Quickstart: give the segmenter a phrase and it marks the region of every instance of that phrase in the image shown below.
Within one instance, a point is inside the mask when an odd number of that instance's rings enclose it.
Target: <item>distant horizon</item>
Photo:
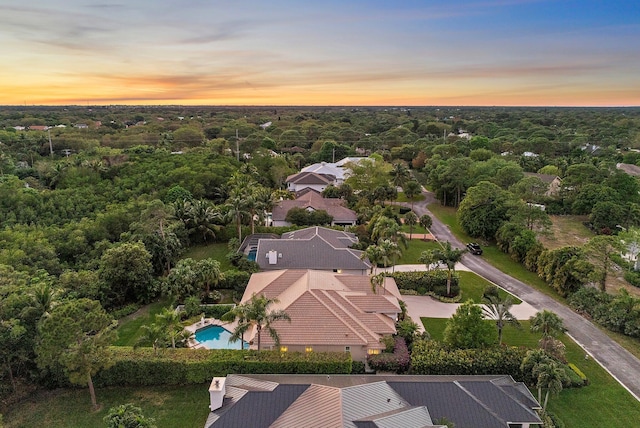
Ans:
[[[300,104],[196,104],[188,104],[172,103],[170,104],[25,104],[0,104],[0,108],[18,108],[22,107],[43,108],[70,107],[88,108],[97,107],[143,107],[150,108],[155,107],[159,108],[168,107],[207,107],[230,108],[404,108],[408,109],[415,108],[511,108],[568,109],[572,108],[581,109],[609,109],[640,108],[640,104],[634,105],[408,105],[404,104],[388,105],[326,104],[310,104],[306,105]]]
[[[0,71],[0,105],[175,105],[392,106],[627,107],[640,104],[640,1],[561,0],[452,0],[446,4],[429,0],[404,0],[400,2],[365,0],[310,2],[245,0],[241,2],[142,0],[125,3],[111,3],[100,0],[21,0],[1,0],[0,39],[5,60]]]

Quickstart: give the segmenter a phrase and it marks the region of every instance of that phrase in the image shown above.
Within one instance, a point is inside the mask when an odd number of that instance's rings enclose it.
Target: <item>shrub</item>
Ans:
[[[568,365],[571,369],[574,372],[579,376],[582,381],[583,385],[585,385],[585,386],[589,384],[589,381],[585,374],[574,364],[573,363],[569,363]]]
[[[165,349],[156,355],[151,348],[112,347],[114,366],[98,373],[94,381],[97,386],[154,385],[172,385],[202,383],[209,381],[213,376],[225,376],[230,373],[276,373],[299,374],[349,374],[353,370],[350,353],[309,353],[291,352],[281,353],[277,351],[182,349]]]
[[[462,349],[448,350],[442,344],[432,341],[418,341],[414,343],[411,359],[411,370],[413,374],[424,375],[487,375],[508,374],[518,381],[523,381],[524,377],[520,367],[527,352],[526,348],[518,347],[498,346],[485,349]]]
[[[373,370],[399,373],[403,373],[408,370],[411,358],[404,339],[400,337],[395,337],[393,353],[384,352],[380,354],[369,355],[367,359],[369,365]]]
[[[431,271],[401,272],[396,272],[391,275],[394,278],[399,289],[408,290],[413,290],[422,295],[432,293],[443,296],[446,295],[447,272],[443,270],[435,270]],[[453,275],[451,283],[451,292],[454,296],[459,294],[459,279],[457,275]]]
[[[117,320],[118,320],[137,311],[140,307],[138,304],[129,304],[127,305],[111,312],[110,313],[113,318]]]
[[[234,305],[221,304],[219,305],[202,305],[199,313],[204,313],[207,318],[211,318],[220,319],[222,315],[228,312],[233,309]]]
[[[361,374],[365,374],[366,372],[365,367],[365,363],[364,363],[360,361],[352,361],[352,368],[351,373],[352,375]]]
[[[640,287],[640,272],[638,271],[628,271],[624,273],[624,279],[632,285],[636,287]]]

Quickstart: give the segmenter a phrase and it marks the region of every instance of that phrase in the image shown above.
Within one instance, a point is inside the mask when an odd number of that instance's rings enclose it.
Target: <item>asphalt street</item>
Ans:
[[[640,402],[640,360],[610,338],[591,322],[555,300],[520,281],[505,274],[488,263],[480,256],[475,256],[467,253],[463,256],[462,263],[470,270],[490,281],[504,288],[532,306],[539,311],[546,309],[554,312],[562,318],[570,336],[585,349],[589,356],[597,361]],[[459,241],[451,232],[448,227],[441,222],[427,209],[427,205],[434,201],[433,193],[425,192],[426,200],[414,204],[414,210],[418,216],[429,214],[433,220],[431,232],[440,241],[449,241],[454,248],[465,248],[465,244]]]

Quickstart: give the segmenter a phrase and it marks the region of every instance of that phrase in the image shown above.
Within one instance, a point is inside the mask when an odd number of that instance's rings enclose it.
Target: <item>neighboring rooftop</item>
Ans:
[[[283,200],[276,203],[273,208],[272,213],[272,221],[277,225],[285,223],[287,214],[291,209],[296,207],[305,209],[309,211],[326,211],[333,219],[332,225],[338,224],[345,225],[355,225],[357,218],[356,213],[344,206],[344,200],[335,198],[323,198],[319,191],[307,188],[298,193],[298,197],[294,200]]]
[[[615,166],[619,169],[630,175],[635,176],[640,176],[640,167],[636,165],[623,163],[619,163]]]
[[[356,234],[315,226],[283,234],[280,239],[259,239],[257,247],[256,260],[261,269],[286,269],[290,268],[301,269],[339,270],[358,271],[363,274],[372,267],[368,260],[362,258],[362,251],[349,248],[357,241]]]
[[[472,428],[527,427],[532,424],[540,424],[541,420],[535,412],[540,406],[525,386],[515,381],[509,376],[441,376],[321,375],[229,375],[226,380],[226,396],[221,408],[212,411],[204,428],[227,427],[282,428],[286,427],[363,428],[401,427],[412,428],[445,427],[435,422],[444,418],[454,423],[456,428]]]

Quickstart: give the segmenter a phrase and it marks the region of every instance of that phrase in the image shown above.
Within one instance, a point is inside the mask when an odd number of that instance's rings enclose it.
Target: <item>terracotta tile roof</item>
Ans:
[[[390,295],[380,296],[372,293],[369,283],[369,277],[361,275],[342,275],[331,272],[310,270],[284,270],[253,273],[242,299],[242,303],[250,300],[253,295],[263,293],[269,298],[275,298],[279,301],[272,309],[283,309],[290,317],[292,321],[276,321],[273,325],[278,333],[282,345],[324,345],[365,346],[372,349],[381,349],[380,339],[382,335],[395,333],[394,318],[401,311],[396,296]],[[267,347],[275,344],[269,334],[262,334],[261,343]],[[364,311],[363,306],[369,308],[382,308],[381,312]],[[247,334],[248,340],[255,339],[255,329]],[[360,284],[359,288],[364,291],[355,290],[346,284]],[[366,298],[370,298],[375,302],[367,303]],[[395,284],[392,278],[388,278],[391,283]]]
[[[284,200],[280,201],[273,207],[272,216],[273,221],[285,221],[287,213],[293,208],[297,208],[312,209],[316,211],[323,210],[333,217],[334,221],[339,223],[357,221],[357,214],[344,206],[344,200],[335,198],[323,198],[316,190],[305,188],[309,190],[294,200]]]

